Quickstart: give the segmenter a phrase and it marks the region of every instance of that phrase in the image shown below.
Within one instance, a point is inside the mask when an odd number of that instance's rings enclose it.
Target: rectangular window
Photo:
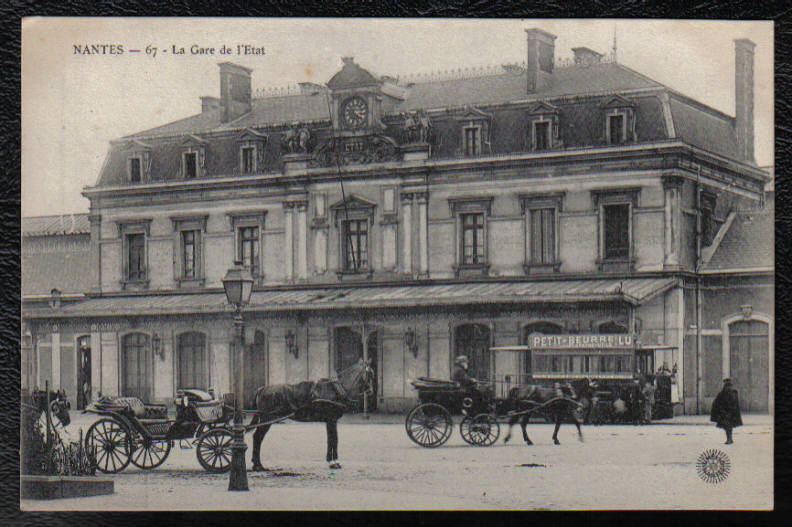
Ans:
[[[129,176],[130,182],[136,183],[141,182],[142,178],[142,171],[141,162],[140,158],[135,157],[129,159]]]
[[[480,129],[477,127],[468,127],[464,129],[464,150],[466,156],[474,156],[480,154]]]
[[[197,278],[197,269],[199,264],[198,253],[198,243],[199,231],[189,230],[181,232],[182,240],[182,273],[184,278]]]
[[[604,257],[607,259],[625,259],[629,258],[630,244],[630,206],[629,204],[603,205],[604,225]]]
[[[239,258],[245,267],[249,268],[251,273],[254,277],[258,276],[259,268],[259,228],[256,226],[240,227],[238,231],[239,240],[238,244],[239,250]]]
[[[344,246],[342,251],[344,255],[344,270],[354,272],[364,270],[368,268],[368,219],[355,219],[343,221],[344,235]]]
[[[256,168],[254,163],[255,147],[243,147],[242,150],[242,173],[250,173],[255,172]]]
[[[462,231],[462,246],[463,250],[462,259],[462,263],[468,265],[481,264],[485,263],[484,244],[484,217],[483,213],[470,213],[461,215]]]
[[[184,154],[185,178],[188,179],[196,179],[198,171],[197,162],[197,154],[194,152],[189,152]]]
[[[624,115],[613,115],[608,117],[609,121],[609,139],[611,144],[619,144],[624,142]]]
[[[139,234],[128,234],[126,238],[128,250],[128,274],[127,279],[131,281],[145,280],[146,276],[145,255],[145,235],[141,233]]]
[[[555,208],[530,209],[531,223],[531,264],[553,264],[555,260]]]
[[[549,122],[535,122],[534,125],[534,140],[535,150],[548,150],[550,143],[549,133],[550,129]]]

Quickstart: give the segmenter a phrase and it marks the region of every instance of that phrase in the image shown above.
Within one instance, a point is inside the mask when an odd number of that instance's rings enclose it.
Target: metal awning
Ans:
[[[281,311],[436,306],[549,302],[553,303],[607,301],[623,301],[633,305],[639,305],[654,298],[675,286],[678,281],[674,278],[637,278],[631,279],[553,280],[525,282],[479,282],[427,285],[365,286],[257,291],[252,293],[247,312],[276,312]],[[126,315],[155,315],[226,312],[231,310],[223,292],[188,294],[155,294],[99,297],[68,305],[57,311],[43,310],[24,313],[26,318],[49,318]]]

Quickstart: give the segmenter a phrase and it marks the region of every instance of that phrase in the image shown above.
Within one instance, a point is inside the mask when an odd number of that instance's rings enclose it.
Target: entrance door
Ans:
[[[144,401],[150,401],[152,390],[151,382],[152,378],[151,350],[148,335],[141,333],[131,333],[122,338],[122,374],[121,395],[139,398]]]
[[[92,382],[91,375],[91,347],[90,336],[83,336],[77,339],[78,357],[77,356],[78,365],[77,394],[77,409],[81,410],[85,408],[92,398],[91,389]]]
[[[736,321],[729,325],[730,376],[734,386],[739,392],[741,411],[766,413],[768,409],[769,371],[769,325],[759,320]]]
[[[456,328],[455,333],[455,356],[464,355],[468,357],[469,365],[468,374],[474,378],[483,381],[487,381],[491,380],[491,359],[490,352],[491,340],[490,329],[488,326],[480,324],[464,324]]]
[[[335,329],[334,341],[335,349],[335,369],[337,374],[355,364],[364,357],[363,350],[363,344],[360,332],[350,327],[340,327]],[[368,335],[366,353],[375,374],[374,384],[375,388],[374,393],[368,397],[366,402],[368,411],[376,410],[377,400],[377,390],[378,380],[376,376],[378,369],[377,365],[378,359],[378,335],[377,331],[370,331]],[[363,411],[363,405],[359,404],[358,411]]]
[[[266,334],[261,331],[255,331],[253,342],[245,347],[244,404],[246,409],[255,409],[255,395],[258,388],[266,385],[267,381],[267,345]]]

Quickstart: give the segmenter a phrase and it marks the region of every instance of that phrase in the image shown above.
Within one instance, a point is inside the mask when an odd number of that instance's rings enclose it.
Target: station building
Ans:
[[[295,92],[253,94],[250,69],[230,63],[219,64],[220,97],[202,97],[200,114],[113,141],[96,183],[82,192],[90,202],[88,249],[80,301],[23,306],[32,386],[60,371],[54,383],[66,386],[78,349],[89,350],[91,394],[134,395],[151,401],[168,401],[180,387],[213,387],[221,392],[231,391],[232,314],[220,282],[235,260],[241,260],[257,280],[246,310],[245,362],[247,398],[259,385],[329,377],[364,356],[376,365],[378,391],[366,404],[367,410],[402,411],[415,403],[410,380],[420,376],[448,378],[455,355],[468,354],[475,377],[510,382],[547,373],[622,378],[664,367],[674,371],[673,395],[679,412],[706,411],[725,373],[762,387],[749,397],[752,411],[772,411],[773,303],[772,251],[752,260],[753,244],[772,236],[772,211],[762,207],[769,175],[755,164],[753,150],[753,42],[736,40],[736,116],[725,115],[587,48],[575,48],[573,61],[556,61],[555,36],[535,28],[525,32],[526,62],[410,79],[375,75],[349,57],[325,85],[302,83]],[[598,335],[629,337],[635,353],[553,354],[492,352],[489,347],[525,344],[532,333],[587,338]],[[751,261],[736,269],[737,253]]]

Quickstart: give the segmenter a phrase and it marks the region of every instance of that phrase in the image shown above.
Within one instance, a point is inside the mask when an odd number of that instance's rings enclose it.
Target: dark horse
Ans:
[[[521,412],[543,404],[547,404],[540,412],[556,425],[552,438],[555,445],[561,444],[557,437],[562,422],[573,422],[577,429],[579,440],[583,441],[582,431],[580,426],[583,420],[582,411],[586,401],[590,401],[591,385],[589,379],[579,379],[574,381],[552,387],[546,387],[538,385],[523,385],[513,388],[509,391],[506,408],[511,412]],[[519,421],[525,442],[529,445],[533,444],[527,434],[526,428],[531,412],[512,416],[508,422],[509,428],[503,442],[508,442],[511,437],[512,426]]]
[[[257,390],[255,399],[257,410],[250,426],[288,418],[296,421],[309,422],[325,422],[327,431],[327,452],[326,459],[331,469],[342,468],[338,460],[338,443],[337,422],[348,409],[356,406],[358,399],[374,392],[374,373],[369,363],[362,360],[339,373],[338,380],[324,379],[317,381],[305,381],[294,385],[282,384],[261,387]],[[263,470],[260,459],[260,445],[270,428],[271,423],[257,427],[253,439],[252,470]]]

